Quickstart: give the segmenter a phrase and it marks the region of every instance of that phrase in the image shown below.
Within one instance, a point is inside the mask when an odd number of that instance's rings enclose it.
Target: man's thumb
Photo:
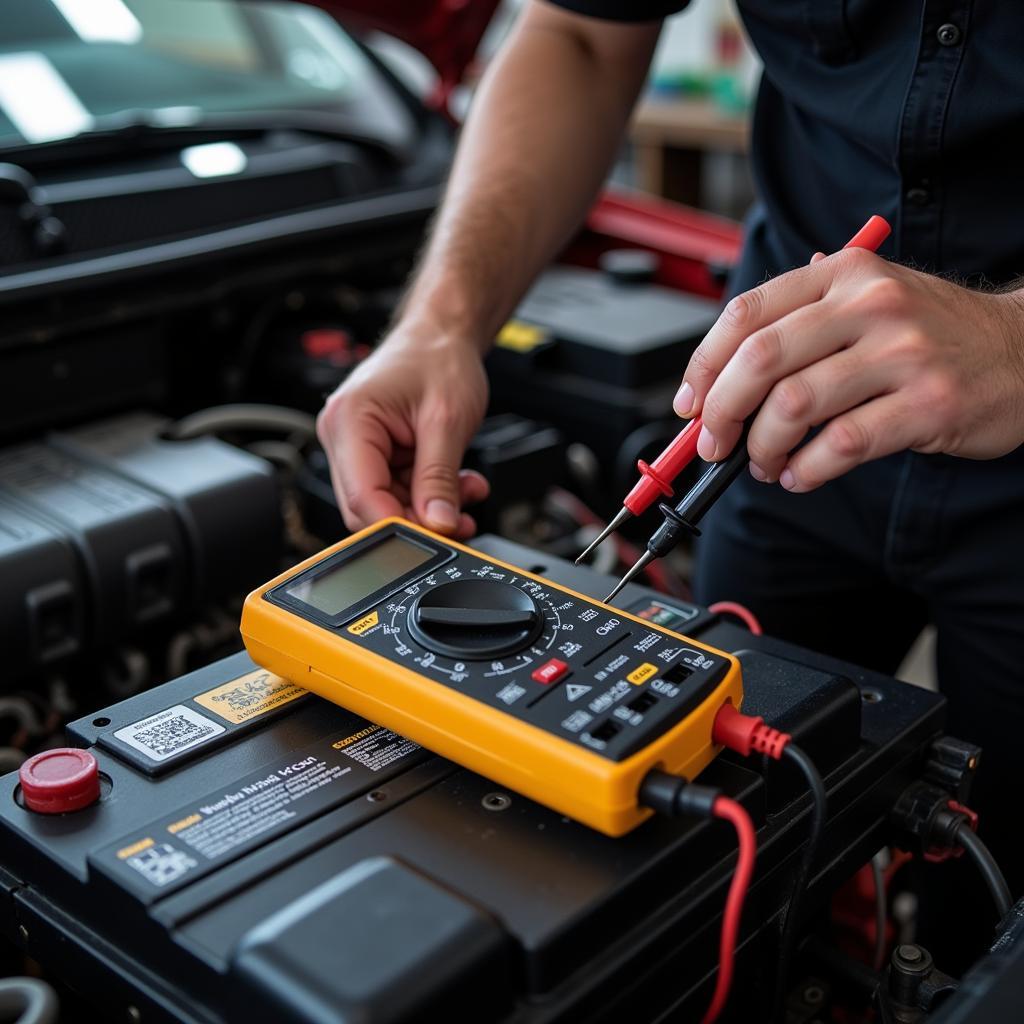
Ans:
[[[417,517],[423,525],[446,534],[454,533],[458,527],[460,510],[458,471],[463,454],[463,447],[458,438],[448,431],[427,428],[418,436],[412,481],[412,502]]]

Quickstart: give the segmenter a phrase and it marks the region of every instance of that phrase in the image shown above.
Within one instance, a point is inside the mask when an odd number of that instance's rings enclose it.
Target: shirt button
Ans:
[[[926,188],[918,187],[914,187],[907,190],[905,194],[905,198],[909,203],[919,206],[924,206],[929,202],[931,197],[930,193]]]
[[[937,34],[937,38],[940,44],[944,46],[956,46],[960,41],[961,37],[961,33],[958,27],[951,23],[945,23],[939,27]]]

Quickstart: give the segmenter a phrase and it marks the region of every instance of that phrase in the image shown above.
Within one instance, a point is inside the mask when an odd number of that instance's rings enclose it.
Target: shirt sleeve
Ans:
[[[554,5],[570,11],[594,18],[624,22],[644,22],[661,20],[686,8],[691,0],[546,0]]]

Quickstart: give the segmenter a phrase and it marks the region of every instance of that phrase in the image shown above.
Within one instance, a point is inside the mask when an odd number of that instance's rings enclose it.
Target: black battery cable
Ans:
[[[977,867],[995,903],[1000,919],[1004,918],[1011,911],[1013,902],[1011,891],[1001,870],[988,848],[972,829],[965,820],[957,827],[955,837],[956,841],[968,855]]]

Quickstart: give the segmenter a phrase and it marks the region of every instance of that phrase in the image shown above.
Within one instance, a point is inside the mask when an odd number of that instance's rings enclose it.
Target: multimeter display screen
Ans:
[[[435,557],[435,552],[395,535],[320,574],[306,577],[286,590],[287,594],[327,615],[335,615],[385,587],[394,580]]]

